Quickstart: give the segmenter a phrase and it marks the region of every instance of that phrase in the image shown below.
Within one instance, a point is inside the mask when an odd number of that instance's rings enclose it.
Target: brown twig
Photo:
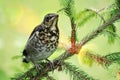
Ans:
[[[73,54],[76,53],[77,53],[76,42],[76,38],[75,40],[76,36],[76,30],[75,32],[76,25],[73,20],[73,18],[69,19],[71,20],[71,30],[72,28],[71,35],[71,49],[70,47],[69,52]]]

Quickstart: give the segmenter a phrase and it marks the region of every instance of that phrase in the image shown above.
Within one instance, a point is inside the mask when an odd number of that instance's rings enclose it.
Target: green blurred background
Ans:
[[[23,66],[22,63],[22,58],[18,56],[20,56],[22,55],[22,51],[29,36],[34,27],[42,22],[42,20],[45,14],[52,12],[55,12],[62,8],[62,6],[60,6],[60,4],[59,0],[0,0],[0,80],[8,80],[15,75],[15,74],[23,71],[26,70]],[[110,70],[106,70],[99,65],[98,64],[94,64],[94,65],[90,67],[85,65],[79,61],[78,56],[76,55],[69,59],[70,63],[71,62],[75,65],[79,67],[92,76],[101,80],[117,80],[116,75],[118,74],[116,74],[119,69],[119,66],[115,64],[111,66],[110,65]],[[96,53],[101,55],[105,55],[108,53],[117,52],[115,51],[120,51],[120,47],[118,43],[117,42],[113,45],[109,45],[107,42],[107,37],[106,39],[103,35],[96,38],[87,44],[86,47],[90,49]],[[76,7],[77,11],[80,11],[86,8],[100,9],[105,7],[113,3],[115,1],[113,0],[75,0]],[[70,30],[71,32],[69,18],[62,13],[60,13],[59,20],[59,27],[61,34],[60,32],[61,38],[60,36],[60,41],[64,44],[68,43],[70,36]],[[84,27],[77,31],[77,35],[79,35],[79,40],[84,36],[90,32],[94,29],[99,25],[99,19],[94,18],[86,24],[85,23]],[[64,73],[55,71],[55,73],[53,74],[57,80],[61,80],[61,79],[65,80],[69,80],[69,76]],[[59,55],[60,53],[61,50],[58,50],[53,58]],[[68,46],[70,45],[68,44],[67,44]],[[18,58],[16,57],[17,55],[18,57]],[[115,24],[118,25],[120,24]]]

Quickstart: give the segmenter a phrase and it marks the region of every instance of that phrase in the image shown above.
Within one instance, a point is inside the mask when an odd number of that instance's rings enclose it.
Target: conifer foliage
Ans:
[[[97,35],[106,35],[104,36],[108,38],[108,44],[114,44],[116,40],[119,40],[120,38],[118,33],[117,35],[117,29],[115,25],[114,26],[114,22],[118,21],[119,23],[120,15],[120,0],[115,0],[115,2],[116,3],[112,4],[106,8],[104,8],[100,10],[95,10],[89,9],[89,8],[82,11],[76,11],[75,5],[75,1],[73,0],[60,0],[61,6],[62,7],[58,12],[60,15],[63,11],[67,17],[68,16],[70,20],[71,24],[71,48],[67,50],[66,49],[64,53],[63,51],[63,54],[58,57],[57,57],[53,60],[54,66],[54,70],[63,71],[70,75],[71,80],[98,80],[100,79],[96,79],[78,67],[69,62],[68,62],[65,60],[74,55],[77,55],[79,51],[80,51],[83,46],[93,39],[100,36]],[[35,69],[34,67],[23,73],[18,74],[11,79],[14,80],[40,80],[44,79],[49,80],[58,80],[53,77],[55,76],[49,75],[49,72],[51,72],[51,68],[46,65],[50,65],[48,63],[42,62],[44,63],[39,63],[43,66],[40,71],[40,74],[36,73]],[[120,64],[120,52],[110,53],[107,54],[109,55],[103,55],[105,56],[98,55],[91,52],[87,52],[84,57],[88,58],[88,60],[92,60],[93,62],[98,63],[103,66],[103,65],[107,67],[108,68],[111,64],[116,63],[116,64]],[[98,26],[96,30],[94,30],[83,38],[81,41],[77,40],[77,36],[78,37],[80,36],[76,34],[76,31],[79,29],[90,20],[95,17],[101,19],[102,23],[100,26]]]

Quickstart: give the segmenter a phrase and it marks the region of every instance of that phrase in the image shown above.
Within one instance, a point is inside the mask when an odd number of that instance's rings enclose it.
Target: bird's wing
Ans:
[[[42,29],[41,25],[37,25],[39,26],[36,26],[30,35],[29,38],[30,39],[34,33],[38,31],[38,32],[43,31],[43,27]]]
[[[35,27],[31,34],[30,33],[29,40],[31,36],[37,31],[38,31],[38,27]]]

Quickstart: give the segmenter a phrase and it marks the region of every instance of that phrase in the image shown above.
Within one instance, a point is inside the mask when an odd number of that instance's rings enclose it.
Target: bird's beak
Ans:
[[[57,20],[59,16],[60,15],[55,14],[57,15],[53,15],[55,16],[51,19],[53,20]]]

